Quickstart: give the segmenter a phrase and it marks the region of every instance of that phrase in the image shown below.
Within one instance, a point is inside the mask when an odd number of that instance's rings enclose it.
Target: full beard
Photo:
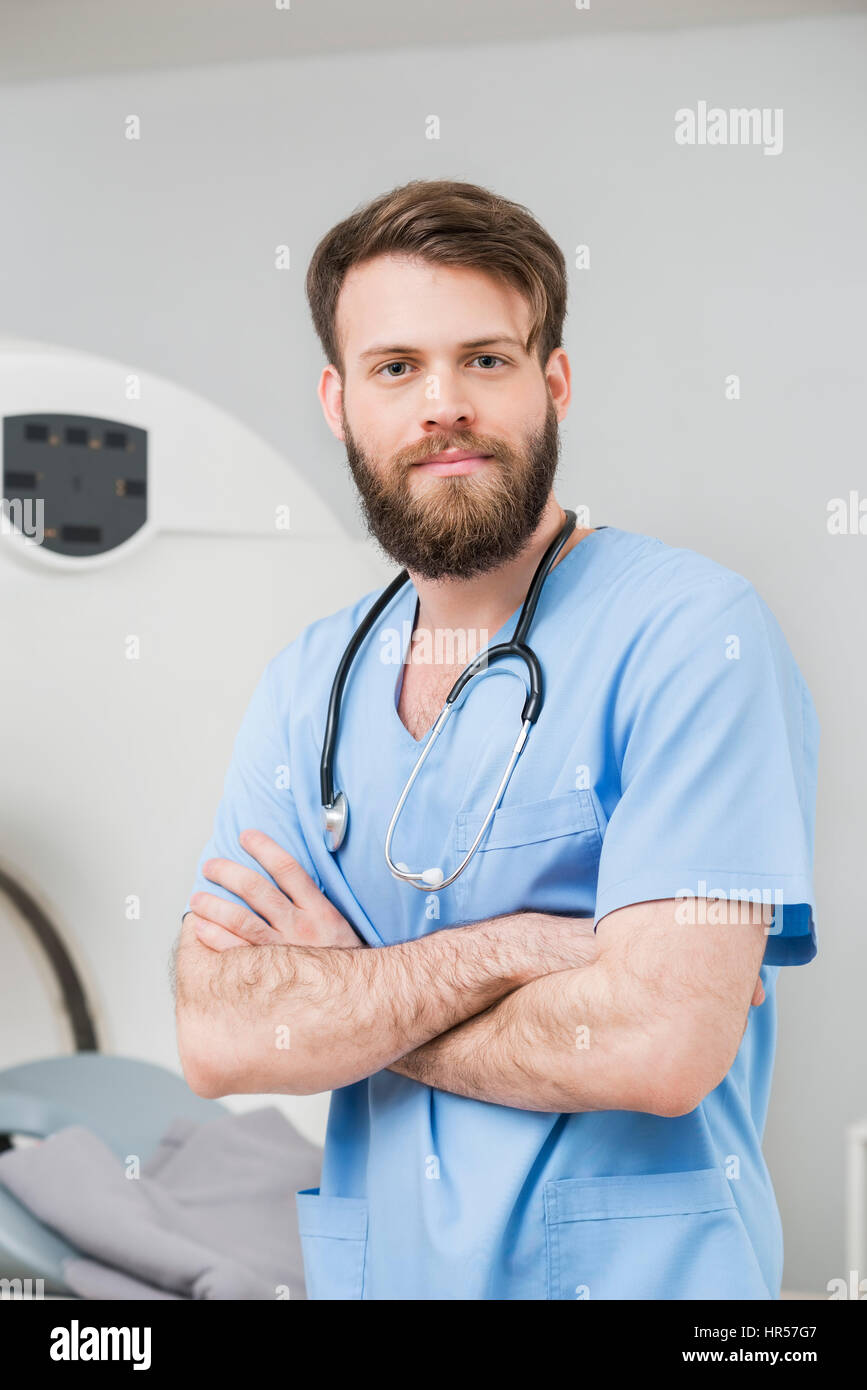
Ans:
[[[559,461],[560,437],[555,407],[549,394],[544,424],[528,438],[523,454],[497,439],[478,436],[429,437],[421,454],[418,447],[399,456],[382,474],[375,471],[343,418],[348,463],[358,490],[366,528],[385,553],[401,566],[428,579],[467,578],[493,569],[519,555],[538,525],[553,484]],[[412,486],[412,465],[451,447],[493,456],[483,469],[471,474],[438,477],[429,487]]]

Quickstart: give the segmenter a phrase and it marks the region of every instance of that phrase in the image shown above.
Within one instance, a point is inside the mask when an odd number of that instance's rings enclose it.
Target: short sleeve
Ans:
[[[807,964],[816,954],[812,866],[819,725],[811,697],[775,618],[748,581],[730,572],[701,580],[659,602],[640,630],[626,660],[618,692],[614,740],[621,750],[620,793],[605,828],[598,875],[595,922],[621,906],[662,898],[748,900],[770,904],[775,909],[764,958],[766,965]]]
[[[291,781],[289,738],[288,730],[278,718],[274,689],[275,680],[285,678],[287,649],[269,663],[254,690],[236,737],[211,835],[199,859],[196,878],[190,893],[205,891],[236,903],[242,902],[237,895],[205,878],[202,871],[204,863],[213,858],[226,858],[247,866],[270,879],[265,869],[240,846],[237,836],[245,829],[262,830],[299,861],[320,888],[319,880],[305,843],[298,817]],[[190,910],[189,897],[183,914]]]

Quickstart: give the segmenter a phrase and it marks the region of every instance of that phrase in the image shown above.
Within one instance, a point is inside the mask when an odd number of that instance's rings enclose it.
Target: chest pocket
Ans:
[[[593,796],[589,789],[574,789],[543,800],[498,808],[478,849],[453,886],[459,911],[475,920],[522,909],[592,916],[602,835]],[[455,868],[471,846],[483,822],[486,811],[459,813],[454,832]]]

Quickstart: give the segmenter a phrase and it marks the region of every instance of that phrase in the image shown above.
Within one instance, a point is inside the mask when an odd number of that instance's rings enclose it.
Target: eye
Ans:
[[[394,367],[406,367],[410,364],[400,361],[394,361],[383,365],[377,372],[378,375],[388,373],[392,379],[401,379],[405,373],[396,374],[389,371]]]
[[[405,361],[396,360],[385,364],[377,370],[376,375],[383,375],[393,380],[400,380],[409,373],[406,371],[396,371],[391,369],[411,368],[411,364]],[[507,365],[504,358],[488,353],[484,353],[477,356],[470,361],[486,363],[492,365],[483,367],[484,371],[488,372],[496,365]]]

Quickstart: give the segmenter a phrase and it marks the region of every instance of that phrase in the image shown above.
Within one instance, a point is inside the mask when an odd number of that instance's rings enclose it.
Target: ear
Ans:
[[[318,386],[318,394],[326,422],[337,439],[344,442],[344,434],[342,418],[343,384],[337,369],[332,363],[323,369]]]

